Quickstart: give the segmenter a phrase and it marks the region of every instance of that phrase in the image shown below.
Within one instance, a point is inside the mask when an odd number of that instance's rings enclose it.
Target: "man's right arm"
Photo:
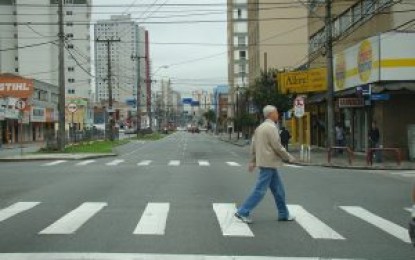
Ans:
[[[272,148],[276,154],[284,160],[291,162],[295,161],[295,158],[290,154],[286,151],[285,147],[283,147],[280,141],[280,137],[279,136],[278,131],[275,130],[276,128],[269,127],[266,132],[268,138]]]

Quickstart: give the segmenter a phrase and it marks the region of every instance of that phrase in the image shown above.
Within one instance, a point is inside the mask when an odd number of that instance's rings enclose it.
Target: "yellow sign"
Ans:
[[[317,69],[311,69],[306,71],[290,72],[278,73],[278,83],[281,93],[285,94],[288,93],[298,93],[319,92],[327,90],[327,83],[326,79],[327,75],[327,70],[324,68]]]
[[[372,70],[372,56],[373,58],[372,51],[373,53],[372,48],[370,41],[366,40],[360,44],[357,60],[358,62],[358,70],[360,78],[361,81],[365,83],[370,79]]]

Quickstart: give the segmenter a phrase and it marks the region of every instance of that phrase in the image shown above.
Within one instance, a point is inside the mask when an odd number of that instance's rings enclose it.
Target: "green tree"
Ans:
[[[214,110],[210,110],[206,112],[203,115],[203,116],[206,120],[208,125],[211,123],[209,122],[215,122],[216,118],[216,114]]]
[[[257,78],[256,78],[254,83],[247,88],[247,94],[250,98],[253,103],[258,109],[258,113],[261,118],[262,115],[261,111],[264,106],[269,105],[273,105],[277,107],[280,112],[285,112],[292,108],[292,101],[290,96],[283,94],[279,93],[277,83],[277,71],[274,69],[269,69],[267,72],[261,71],[261,75]]]

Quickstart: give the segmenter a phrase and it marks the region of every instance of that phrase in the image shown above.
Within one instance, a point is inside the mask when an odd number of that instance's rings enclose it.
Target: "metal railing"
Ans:
[[[376,152],[386,151],[387,152],[393,152],[395,155],[396,161],[398,166],[402,165],[401,164],[402,158],[402,154],[400,149],[398,148],[369,148],[367,154],[366,159],[367,165],[372,166],[373,164],[373,153]]]
[[[330,165],[332,157],[332,152],[337,150],[346,151],[348,154],[348,159],[349,165],[352,165],[354,157],[354,153],[353,151],[350,147],[344,146],[333,146],[335,147],[330,147],[328,150],[328,162]]]

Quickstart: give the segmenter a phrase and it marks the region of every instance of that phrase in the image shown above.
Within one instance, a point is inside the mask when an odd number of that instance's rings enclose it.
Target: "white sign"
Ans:
[[[294,101],[294,115],[298,118],[299,118],[303,117],[305,113],[304,98],[302,97],[297,97]]]
[[[26,107],[26,102],[22,100],[18,100],[17,102],[16,100],[15,107],[16,109],[20,110],[24,110]]]
[[[67,107],[69,112],[74,113],[77,111],[77,105],[73,103],[69,103]]]

